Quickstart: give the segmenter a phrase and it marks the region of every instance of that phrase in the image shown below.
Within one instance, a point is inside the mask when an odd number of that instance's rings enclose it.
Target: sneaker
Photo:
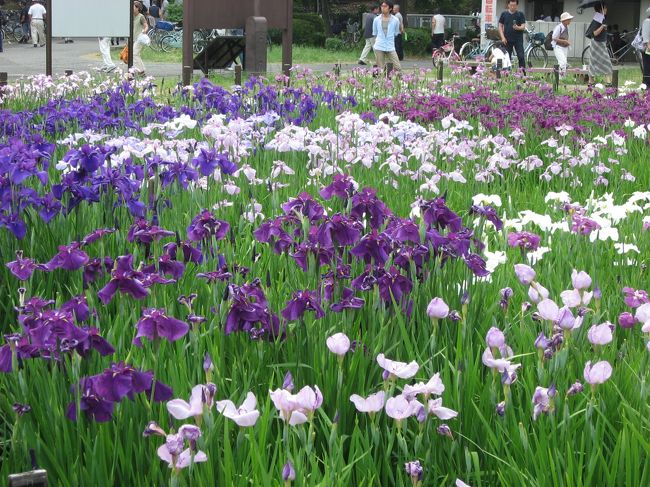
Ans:
[[[38,44],[34,44],[33,47],[35,48],[39,47]]]
[[[368,64],[362,60],[359,60],[358,63],[360,65],[364,65],[364,66]]]
[[[117,67],[116,65],[112,65],[112,66],[105,67],[103,70],[104,72],[109,73],[113,72]]]

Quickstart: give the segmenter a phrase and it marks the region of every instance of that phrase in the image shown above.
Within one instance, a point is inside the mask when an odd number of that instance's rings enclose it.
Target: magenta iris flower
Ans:
[[[89,261],[89,257],[81,248],[81,244],[78,242],[72,242],[70,245],[58,247],[59,252],[47,263],[42,266],[43,269],[49,271],[60,268],[67,270],[76,270],[84,266]]]
[[[538,249],[540,242],[540,236],[530,232],[523,231],[521,232],[517,232],[509,233],[507,239],[509,247],[518,247],[524,250],[530,251],[534,251]]]
[[[158,309],[148,308],[143,311],[142,316],[136,325],[138,331],[133,343],[137,346],[142,346],[141,338],[145,337],[154,342],[160,339],[161,337],[173,342],[181,338],[186,335],[190,328],[188,324],[182,321],[167,315],[165,309]]]
[[[350,212],[351,216],[360,220],[364,219],[364,215],[368,216],[371,228],[378,229],[382,226],[384,222],[392,213],[390,209],[376,196],[376,189],[367,187],[352,196],[352,206]]]
[[[28,258],[23,258],[23,252],[20,250],[16,252],[16,260],[13,261],[6,264],[6,266],[11,272],[15,276],[22,281],[28,280],[32,275],[34,271],[38,267],[36,262],[32,259]]]
[[[299,214],[305,216],[310,222],[315,223],[322,219],[324,215],[324,208],[308,193],[304,192],[299,194],[297,198],[292,199],[281,206],[286,215]]]
[[[204,210],[197,214],[193,219],[187,229],[188,238],[193,241],[201,241],[206,240],[211,237],[213,237],[217,240],[221,240],[225,238],[230,228],[229,223],[218,219],[208,210]]]
[[[349,199],[353,194],[355,190],[355,183],[351,176],[337,173],[333,177],[333,182],[329,185],[320,190],[320,194],[323,199],[328,200],[335,196],[343,200]]]

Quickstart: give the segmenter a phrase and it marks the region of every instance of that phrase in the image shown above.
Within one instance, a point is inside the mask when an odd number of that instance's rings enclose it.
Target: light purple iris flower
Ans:
[[[375,413],[383,409],[385,404],[385,395],[384,391],[381,391],[364,398],[358,395],[354,394],[350,396],[350,401],[354,404],[356,409],[360,412],[367,413]]]
[[[584,371],[584,375],[585,381],[594,387],[599,384],[602,384],[610,378],[612,373],[612,366],[606,361],[602,361],[598,362],[592,366],[591,361],[588,361],[585,366]]]

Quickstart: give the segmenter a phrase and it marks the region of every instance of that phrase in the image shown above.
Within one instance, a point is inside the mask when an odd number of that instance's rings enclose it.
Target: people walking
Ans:
[[[589,73],[589,83],[593,85],[596,76],[605,76],[610,82],[613,69],[607,46],[607,25],[605,22],[608,8],[606,3],[603,2],[594,6],[595,13],[593,18],[584,35],[591,40],[590,49],[590,60],[588,69]]]
[[[133,66],[137,75],[144,76],[145,72],[145,67],[141,57],[141,50],[145,44],[142,41],[142,36],[147,34],[148,28],[148,23],[144,15],[141,13],[143,9],[143,4],[139,1],[136,0],[133,5]]]
[[[102,71],[108,73],[112,72],[116,69],[116,65],[112,60],[110,52],[110,47],[111,37],[101,37],[98,39],[99,43],[99,49],[102,56],[103,64]]]
[[[643,79],[642,81],[645,85],[649,93],[650,91],[650,7],[648,7],[646,11],[646,18],[643,22],[641,28],[641,32],[644,49],[641,51],[643,72]]]
[[[30,37],[30,29],[29,10],[30,6],[29,6],[27,1],[22,0],[20,6],[21,4],[20,16],[19,20],[20,20],[22,31],[22,36],[18,43],[26,44],[29,43]]]
[[[513,48],[516,52],[519,65],[519,69],[523,70],[525,75],[525,59],[523,39],[523,34],[526,29],[526,20],[523,12],[518,10],[519,0],[508,0],[507,5],[507,10],[501,13],[499,20],[499,32],[502,42],[505,46],[510,57],[512,58]]]
[[[28,13],[31,29],[31,36],[34,47],[43,47],[46,41],[45,34],[45,21],[47,18],[47,13],[45,7],[39,2],[42,0],[34,0],[28,11]]]
[[[431,25],[431,30],[432,48],[437,49],[441,48],[445,42],[445,23],[446,21],[444,16],[440,14],[440,10],[436,9],[432,18]]]
[[[373,23],[379,12],[379,7],[375,5],[371,7],[371,8],[369,13],[364,14],[364,29],[363,36],[365,40],[365,44],[359,59],[358,64],[363,65],[369,64],[368,56],[373,48],[376,39],[373,33]]]
[[[558,63],[561,75],[565,75],[568,63],[568,53],[570,44],[568,27],[570,24],[573,17],[569,12],[563,12],[560,17],[560,23],[553,29],[551,45]]]
[[[404,24],[404,20],[402,15],[400,12],[400,8],[399,4],[394,4],[393,9],[393,15],[396,17],[400,24],[400,28],[399,32],[395,37],[395,46],[397,55],[399,60],[402,61],[404,58],[403,44]]]
[[[390,1],[384,1],[380,3],[381,14],[374,19],[373,26],[373,34],[376,38],[374,49],[376,59],[378,67],[383,69],[386,65],[386,59],[393,64],[393,68],[397,70],[401,70],[401,65],[395,49],[395,36],[400,32],[400,25],[398,19],[394,17],[391,13],[394,4]]]

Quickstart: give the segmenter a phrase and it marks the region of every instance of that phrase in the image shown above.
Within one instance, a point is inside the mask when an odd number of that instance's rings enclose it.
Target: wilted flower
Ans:
[[[534,407],[533,412],[533,419],[536,420],[541,413],[547,414],[553,411],[554,408],[553,403],[553,398],[556,394],[556,390],[554,386],[547,388],[540,387],[536,387],[532,400],[532,403]]]
[[[445,436],[453,440],[453,436],[452,432],[450,428],[447,424],[443,423],[436,428],[437,433],[443,436]]]
[[[626,329],[632,328],[635,325],[636,321],[634,317],[631,313],[627,312],[624,312],[619,315],[618,319],[618,323],[621,328]]]
[[[502,417],[505,415],[506,404],[505,401],[503,401],[497,404],[495,409],[497,414]]]
[[[584,388],[582,384],[578,381],[575,382],[575,383],[571,385],[569,389],[567,391],[567,396],[571,396],[579,393],[583,391]]]
[[[423,473],[423,469],[418,459],[415,461],[405,462],[405,469],[406,473],[410,476],[414,486],[421,480]]]

